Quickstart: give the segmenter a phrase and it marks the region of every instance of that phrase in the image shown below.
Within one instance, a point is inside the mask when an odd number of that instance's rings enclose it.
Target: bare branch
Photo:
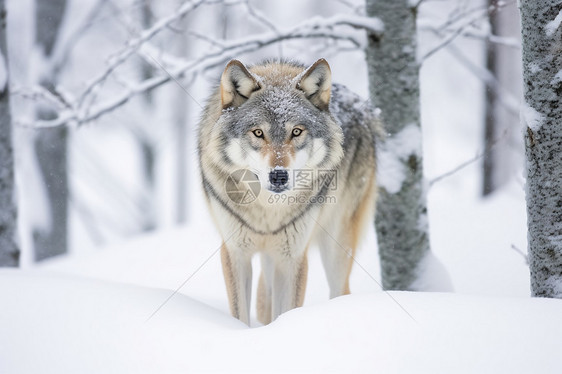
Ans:
[[[420,62],[423,62],[436,53],[452,42],[460,35],[463,33],[465,28],[469,26],[468,24],[464,26],[459,28],[452,33],[441,41],[438,45],[434,47],[423,55],[420,60]]]
[[[209,44],[214,47],[220,48],[224,48],[224,44],[220,41],[215,39],[208,36],[192,30],[188,30],[184,32],[187,33],[185,34],[192,36],[197,39],[207,42]]]
[[[500,2],[492,7],[484,6],[474,7],[449,18],[445,23],[438,27],[434,27],[431,23],[421,21],[417,23],[419,28],[431,31],[438,35],[447,34],[441,42],[425,54],[420,60],[421,63],[433,55],[444,47],[447,46],[460,36],[470,36],[474,37],[479,34],[472,31],[467,31],[468,28],[472,26],[477,22],[487,18],[490,12],[495,11],[513,4],[513,0],[509,2]],[[490,41],[506,43],[518,48],[520,47],[520,43],[509,38],[502,38],[498,36],[493,36],[488,33],[484,34],[480,34],[480,38],[489,38]],[[460,21],[464,21],[460,26],[452,27]]]
[[[103,115],[116,109],[127,102],[136,95],[155,88],[172,80],[192,77],[209,69],[223,64],[229,59],[264,47],[285,40],[308,38],[322,38],[345,42],[357,47],[361,47],[363,41],[360,36],[342,32],[334,29],[341,27],[350,27],[356,29],[363,29],[373,33],[380,33],[383,29],[382,23],[377,19],[367,17],[351,15],[340,15],[328,18],[315,17],[300,24],[291,29],[254,35],[236,40],[223,42],[220,50],[210,51],[191,60],[185,60],[174,57],[148,44],[148,40],[160,30],[180,16],[175,14],[157,23],[154,27],[143,32],[141,36],[129,42],[128,47],[117,55],[104,72],[92,80],[80,98],[78,105],[71,109],[60,112],[57,119],[49,121],[38,121],[35,127],[54,127],[70,123],[80,125],[97,119]],[[166,74],[154,77],[129,86],[116,96],[103,102],[93,105],[85,105],[86,101],[92,102],[92,98],[104,82],[115,70],[121,64],[134,53],[138,53],[153,60],[155,54],[160,56],[164,64]],[[184,14],[194,8],[183,5],[178,12]],[[201,0],[193,4],[202,4]]]
[[[490,150],[486,150],[477,154],[472,158],[460,164],[454,168],[430,180],[428,184],[430,188],[436,183],[453,175],[470,165],[478,161],[484,157]]]
[[[511,245],[511,249],[512,249],[518,253],[520,255],[521,255],[524,260],[526,265],[528,266],[529,264],[528,255],[525,253],[520,249],[513,244]]]
[[[488,32],[473,29],[469,30],[463,30],[459,36],[486,41],[488,41],[492,43],[519,50],[521,47],[521,43],[517,38],[494,35]],[[438,35],[445,34],[452,34],[457,33],[458,30],[452,29],[448,29],[440,30],[427,21],[422,23],[418,23],[418,29],[421,31],[428,31],[434,33]]]
[[[473,25],[477,21],[485,18],[488,14],[488,10],[486,9],[480,11],[474,16],[469,19],[443,39],[438,45],[434,47],[423,55],[420,60],[422,62],[429,58],[444,47],[448,45],[455,40],[458,36],[463,34],[467,28]],[[437,34],[440,34],[443,29],[435,29]]]
[[[453,45],[449,45],[448,51],[471,72],[485,83],[489,89],[494,90],[499,101],[508,111],[516,117],[518,117],[520,110],[519,105],[520,100],[514,96],[511,92],[504,88],[494,75],[490,71],[475,64],[461,52],[458,48]]]
[[[488,70],[478,66],[473,63],[459,50],[453,45],[449,45],[448,50],[471,72],[485,83],[489,89],[494,90],[499,101],[511,114],[517,117],[519,114],[519,100],[503,87],[493,74]],[[441,180],[453,175],[468,166],[478,161],[492,151],[498,143],[505,139],[514,128],[509,126],[498,139],[496,139],[483,151],[449,171],[433,179],[429,183],[430,187]]]
[[[249,2],[250,1],[246,0],[244,4],[250,16],[259,23],[263,25],[271,31],[278,34],[280,32],[279,31],[275,25],[269,20],[259,11],[255,9],[254,8]]]
[[[128,58],[136,52],[141,45],[150,40],[157,34],[174,22],[183,17],[197,8],[205,2],[205,0],[200,0],[193,2],[186,2],[180,6],[180,8],[169,16],[162,19],[157,22],[150,28],[142,32],[137,38],[130,40],[127,44],[126,48],[110,59],[107,69],[88,83],[87,89],[83,92],[78,101],[78,106],[82,106],[94,89],[108,78],[113,71],[119,66],[123,64]]]
[[[455,174],[465,168],[469,166],[478,161],[488,154],[495,148],[497,144],[504,140],[509,134],[512,128],[509,128],[504,131],[500,137],[496,139],[483,151],[478,153],[473,157],[469,160],[465,161],[449,171],[442,174],[434,178],[429,181],[429,187],[431,188],[434,184]]]
[[[35,86],[30,88],[24,87],[18,87],[12,90],[12,95],[21,97],[24,99],[34,101],[40,101],[42,100],[55,108],[55,110],[71,109],[71,106],[65,97],[61,94],[55,90],[51,91],[42,86]]]

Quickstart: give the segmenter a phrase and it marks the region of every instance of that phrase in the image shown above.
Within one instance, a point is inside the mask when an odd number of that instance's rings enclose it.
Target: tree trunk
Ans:
[[[177,224],[185,224],[187,221],[188,196],[189,192],[188,179],[189,168],[188,155],[188,113],[193,104],[191,100],[184,91],[183,87],[175,87],[176,97],[172,103],[173,107],[172,110],[174,114],[176,157],[176,215],[175,219]],[[188,57],[188,45],[189,41],[186,32],[182,32],[177,38],[177,54],[181,57]],[[182,28],[187,29],[188,24],[187,19],[181,21]]]
[[[522,34],[524,95],[525,103],[521,117],[525,128],[525,140],[527,179],[526,197],[528,221],[528,246],[532,296],[562,298],[562,96],[562,28],[560,24],[562,20],[562,3],[545,0],[520,0]]]
[[[36,157],[41,174],[48,201],[49,213],[49,221],[45,229],[34,229],[33,233],[35,260],[38,261],[68,252],[68,176],[67,153],[68,131],[64,126],[58,128],[37,130],[34,144]],[[52,58],[66,6],[66,0],[36,0],[36,42],[40,49],[44,60],[41,68],[45,69],[49,64],[49,59]],[[57,80],[53,72],[48,71],[41,78],[40,84],[47,90],[53,91]],[[56,113],[49,108],[38,107],[36,114],[38,120],[50,120],[56,118]]]
[[[15,267],[19,266],[20,251],[15,239],[17,230],[16,208],[14,200],[15,196],[14,165],[12,142],[10,98],[8,67],[8,57],[6,31],[6,12],[4,0],[0,0],[0,267]]]
[[[141,201],[142,210],[144,215],[142,224],[141,231],[146,232],[154,230],[156,226],[155,190],[156,188],[155,181],[156,151],[151,141],[144,136],[139,138],[139,144],[141,156],[141,164],[144,183],[147,192],[143,197],[143,201]]]
[[[369,34],[366,53],[369,76],[370,97],[373,104],[382,110],[382,119],[388,136],[385,142],[381,144],[379,180],[380,191],[375,222],[381,266],[383,289],[410,290],[420,273],[420,264],[430,250],[428,229],[426,200],[423,181],[422,145],[419,100],[419,66],[416,60],[416,9],[411,6],[409,0],[384,1],[366,0],[368,16],[376,16],[384,22],[384,33],[381,35]],[[388,180],[389,171],[396,176]]]
[[[521,161],[511,148],[520,148],[521,144],[514,138],[514,134],[520,134],[513,127],[518,120],[518,116],[506,108],[499,95],[500,91],[495,87],[486,86],[484,146],[485,152],[483,163],[482,195],[487,196],[507,182]],[[498,84],[517,98],[521,96],[521,89],[522,83],[520,65],[521,58],[520,51],[488,40],[486,44],[487,58],[486,64],[487,68],[495,77]],[[492,35],[515,38],[519,36],[520,32],[516,4],[503,5],[499,10],[500,0],[488,0],[490,8],[490,31]]]
[[[142,203],[145,216],[143,224],[142,231],[153,231],[156,227],[156,163],[157,151],[150,135],[146,134],[151,130],[142,129],[143,136],[139,137],[139,144],[141,155],[141,164],[144,183],[147,193],[144,195],[146,200]],[[142,0],[140,11],[140,24],[143,31],[151,27],[153,22],[153,17],[151,4],[151,0]],[[140,67],[142,80],[147,80],[154,77],[155,73],[152,65],[145,61],[141,61]],[[142,96],[148,111],[152,111],[154,104],[153,92],[149,90],[145,92]]]
[[[486,85],[485,100],[485,118],[484,147],[486,151],[483,160],[483,176],[482,195],[486,196],[492,193],[498,186],[501,182],[495,176],[494,172],[497,170],[496,159],[497,154],[492,149],[496,136],[498,124],[496,118],[496,111],[498,106],[497,91]],[[498,73],[496,64],[497,56],[497,48],[496,44],[488,40],[486,43],[486,67],[496,78]],[[497,4],[499,0],[488,0],[489,5],[491,10],[489,15],[490,31],[492,35],[496,35],[498,29]]]

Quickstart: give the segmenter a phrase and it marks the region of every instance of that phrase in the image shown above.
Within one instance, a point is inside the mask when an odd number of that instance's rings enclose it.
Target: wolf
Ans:
[[[257,317],[261,323],[268,324],[281,314],[303,304],[307,279],[307,250],[313,244],[318,244],[330,291],[331,298],[350,293],[349,278],[357,246],[367,223],[373,223],[377,193],[376,182],[376,143],[381,133],[381,125],[373,108],[344,86],[332,83],[330,66],[324,58],[307,67],[297,62],[271,60],[248,67],[237,60],[230,61],[223,71],[219,85],[207,101],[198,129],[198,155],[203,189],[212,218],[222,238],[221,259],[231,314],[249,326],[252,276],[251,257],[259,252],[261,265],[257,294]]]

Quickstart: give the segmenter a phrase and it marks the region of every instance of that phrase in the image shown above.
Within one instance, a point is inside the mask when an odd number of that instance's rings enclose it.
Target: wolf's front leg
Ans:
[[[275,269],[275,263],[272,257],[265,253],[262,253],[260,257],[261,259],[261,273],[258,284],[257,299],[257,317],[259,321],[265,325],[269,324],[272,320],[272,297],[273,277]]]
[[[229,302],[231,314],[249,326],[250,324],[250,311],[251,291],[252,277],[251,256],[243,251],[237,250],[231,250],[223,243],[221,250],[221,259],[224,276]]]
[[[300,257],[296,258],[285,257],[275,263],[272,282],[272,304],[271,311],[273,321],[281,314],[294,308],[302,306],[306,287],[308,267],[306,250]]]

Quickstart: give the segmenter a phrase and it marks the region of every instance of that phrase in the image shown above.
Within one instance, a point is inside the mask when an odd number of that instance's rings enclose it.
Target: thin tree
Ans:
[[[379,172],[380,190],[375,221],[381,267],[382,285],[384,289],[410,290],[419,275],[421,262],[430,251],[426,199],[423,181],[422,141],[421,132],[419,92],[419,65],[416,59],[416,9],[409,0],[382,1],[366,0],[367,15],[382,19],[385,31],[381,34],[369,33],[366,53],[369,77],[370,97],[375,106],[382,110],[382,117],[387,135],[379,162],[380,167],[384,169]],[[390,179],[385,175],[391,173],[395,176]]]
[[[193,104],[191,100],[184,91],[184,87],[179,85],[175,88],[175,98],[172,102],[172,107],[174,127],[176,155],[176,201],[175,222],[178,224],[185,224],[187,220],[188,195],[189,191],[188,178],[189,168],[188,155],[189,157],[188,149],[189,145],[188,140],[188,124],[189,118],[188,114]],[[180,21],[181,32],[176,38],[176,48],[178,56],[185,58],[188,57],[189,47],[189,39],[186,31],[188,23],[186,19]]]
[[[68,224],[68,197],[69,193],[68,170],[68,131],[66,126],[61,126],[54,128],[37,130],[34,145],[36,157],[41,174],[48,201],[49,215],[49,221],[45,228],[35,228],[33,232],[35,259],[38,261],[67,252]],[[43,73],[40,79],[40,85],[47,90],[54,92],[58,80],[57,73],[47,68],[53,65],[49,63],[54,56],[55,48],[66,7],[66,0],[36,0],[36,43],[42,55],[41,66]],[[57,113],[48,107],[38,106],[36,114],[38,120],[51,120],[57,117]]]
[[[528,221],[528,246],[532,296],[562,298],[562,43],[562,3],[546,0],[520,0],[522,36],[524,95],[525,104],[522,110],[522,117],[525,128],[525,144],[527,179],[526,197]]]
[[[140,147],[142,173],[146,190],[144,201],[142,202],[144,213],[142,231],[151,231],[155,229],[156,225],[156,174],[157,152],[155,142],[150,134],[150,130],[141,129],[138,133],[137,140]],[[140,24],[142,31],[151,27],[153,22],[152,0],[142,0],[140,6]],[[142,60],[140,67],[142,80],[147,80],[154,77],[155,73],[154,67],[149,62]],[[142,98],[148,111],[154,111],[155,94],[151,91],[147,91],[143,93]]]
[[[19,263],[20,251],[15,239],[17,229],[16,210],[14,199],[15,184],[14,179],[14,164],[12,144],[12,125],[10,105],[10,97],[8,67],[8,56],[6,30],[6,12],[4,0],[0,0],[0,266],[18,267]]]
[[[513,124],[518,118],[518,114],[505,106],[505,98],[498,97],[504,93],[494,85],[499,85],[505,90],[512,93],[514,97],[520,97],[522,82],[520,68],[520,50],[494,42],[492,37],[508,37],[516,39],[520,32],[518,17],[515,3],[509,4],[504,4],[498,0],[488,0],[489,8],[490,37],[486,39],[486,66],[488,70],[495,78],[494,83],[486,81],[485,108],[484,154],[483,161],[482,195],[487,196],[506,183],[513,172],[515,163],[521,161],[511,150],[517,141],[512,137],[520,132],[513,128]]]

